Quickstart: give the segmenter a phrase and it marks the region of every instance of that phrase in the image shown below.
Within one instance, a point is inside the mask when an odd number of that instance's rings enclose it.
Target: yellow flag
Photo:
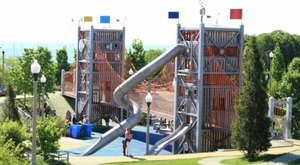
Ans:
[[[91,16],[84,16],[84,22],[92,22],[93,17]]]

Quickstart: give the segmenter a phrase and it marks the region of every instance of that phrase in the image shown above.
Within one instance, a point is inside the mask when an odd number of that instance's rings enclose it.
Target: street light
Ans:
[[[37,83],[38,75],[40,71],[40,65],[39,65],[37,60],[34,60],[34,62],[31,66],[31,72],[33,75],[34,79],[33,83],[34,87],[34,102],[33,117],[32,134],[32,154],[31,165],[37,165],[36,156],[36,99],[37,87]]]
[[[41,80],[42,88],[42,121],[44,121],[44,86],[46,81],[46,77],[43,75],[45,74],[43,74],[40,80]]]
[[[5,47],[3,46],[1,47],[2,55],[2,85],[4,91],[4,61],[5,51]]]
[[[129,71],[130,72],[128,72],[130,76],[134,73],[131,67]]]
[[[146,155],[149,155],[149,116],[150,106],[152,102],[152,97],[150,93],[151,92],[148,92],[145,98],[147,105],[147,125],[146,140]]]
[[[128,74],[130,75],[129,78],[132,74],[133,75],[134,72],[133,71],[131,67],[129,71],[128,72]],[[127,109],[126,119],[127,117],[128,119],[129,113],[129,109]],[[127,95],[127,99],[129,100],[129,95],[131,91],[129,91]]]
[[[273,52],[271,50],[269,54],[270,60],[270,81],[269,79],[270,83],[270,87],[271,89],[272,75],[272,59],[274,56]]]

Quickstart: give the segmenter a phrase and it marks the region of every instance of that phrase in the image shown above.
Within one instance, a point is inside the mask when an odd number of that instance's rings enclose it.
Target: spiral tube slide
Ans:
[[[129,111],[133,111],[133,114],[123,121],[102,135],[100,139],[83,153],[82,156],[87,156],[94,153],[102,148],[125,133],[126,128],[132,128],[137,125],[141,117],[142,111],[137,103],[132,100],[128,99],[127,95],[130,91],[144,80],[149,77],[153,74],[159,71],[171,60],[180,54],[185,53],[186,47],[184,44],[177,44],[164,52],[164,53],[147,65],[134,74],[114,90],[114,98],[117,103],[122,107],[129,110]]]

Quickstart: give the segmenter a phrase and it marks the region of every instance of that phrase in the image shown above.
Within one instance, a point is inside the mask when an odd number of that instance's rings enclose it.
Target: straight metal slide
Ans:
[[[153,146],[149,152],[150,155],[156,155],[163,149],[168,145],[173,142],[180,138],[181,137],[191,128],[191,124],[181,124],[176,130],[169,135],[159,141]]]

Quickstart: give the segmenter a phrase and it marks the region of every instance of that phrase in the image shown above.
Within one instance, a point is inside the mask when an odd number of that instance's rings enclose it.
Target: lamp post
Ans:
[[[1,47],[2,55],[2,86],[4,91],[4,60],[5,56],[4,58],[5,54],[5,47],[3,46]]]
[[[42,121],[44,121],[44,86],[46,81],[46,77],[43,75],[45,74],[43,74],[40,80],[41,80],[42,88]]]
[[[134,73],[131,67],[129,71],[130,72],[128,72],[130,76]]]
[[[133,71],[131,67],[129,71],[128,72],[130,78],[131,74],[132,76],[134,72]],[[129,109],[127,109],[126,119],[127,117],[128,119],[129,113]],[[129,100],[129,98],[130,90],[127,95],[127,99]]]
[[[273,52],[271,51],[269,52],[270,64],[270,81],[269,79],[270,83],[270,87],[271,89],[272,75],[272,59],[274,56]]]
[[[152,97],[150,93],[151,92],[148,92],[145,98],[147,105],[147,125],[146,140],[146,155],[149,155],[149,116],[150,106],[152,102]]]
[[[36,99],[37,87],[37,83],[38,75],[40,71],[40,66],[37,61],[38,60],[34,60],[34,62],[31,66],[31,71],[33,75],[34,79],[33,83],[34,87],[34,106],[32,118],[33,118],[32,131],[32,154],[31,165],[37,165],[36,156]]]

